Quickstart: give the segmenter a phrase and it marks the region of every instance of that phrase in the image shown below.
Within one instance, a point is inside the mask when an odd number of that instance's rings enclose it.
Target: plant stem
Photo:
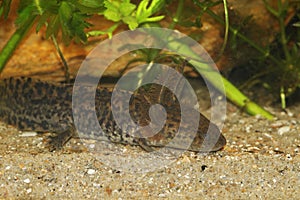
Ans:
[[[153,31],[152,34],[155,34],[155,38],[162,43],[163,43],[169,48],[166,48],[172,50],[175,52],[180,52],[180,55],[185,55],[187,60],[192,64],[202,77],[209,81],[214,87],[222,93],[235,104],[245,110],[248,114],[253,115],[260,115],[268,119],[273,119],[274,117],[272,114],[253,102],[220,74],[220,73],[212,68],[209,63],[199,59],[199,55],[196,54],[188,45],[170,37],[167,34],[162,36],[163,35],[158,34]],[[220,82],[220,78],[216,77],[222,77]]]
[[[224,10],[225,24],[225,28],[224,41],[220,50],[220,51],[219,55],[215,58],[215,62],[216,62],[220,59],[224,52],[227,45],[228,38],[229,26],[229,19],[227,5],[227,1],[225,0],[223,0]]]
[[[231,26],[229,26],[229,30],[235,35],[242,39],[243,40],[258,51],[266,57],[267,57],[273,61],[275,63],[279,65],[281,64],[281,62],[273,56],[267,51],[263,49],[263,48],[256,44],[248,38],[242,34],[236,29]],[[198,3],[196,4],[200,7],[213,18],[218,22],[223,25],[224,25],[224,22],[222,18],[221,18],[212,11],[207,7],[204,7],[204,6],[200,4],[202,3]]]
[[[3,48],[0,54],[0,73],[1,73],[5,66],[5,65],[9,59],[12,55],[14,51],[26,34],[31,28],[32,27],[36,17],[36,15],[32,15],[23,26],[19,27],[14,33],[6,44]]]
[[[225,88],[225,93],[226,97],[230,100],[236,105],[244,110],[249,114],[252,115],[256,115],[258,114],[268,119],[273,119],[274,117],[272,114],[253,102],[246,96],[241,92],[232,84],[229,81],[219,74],[219,72],[214,70],[208,65],[204,63],[198,61],[192,60],[190,62],[200,74],[204,77],[217,89],[222,92]],[[216,80],[219,80],[215,78],[220,75],[222,80],[221,83]],[[224,83],[224,87],[223,89],[223,85]]]
[[[65,74],[66,82],[70,82],[70,77],[69,68],[66,60],[65,59],[63,54],[60,48],[54,35],[51,35],[51,38],[58,53],[62,61]]]
[[[173,18],[172,22],[169,27],[169,29],[172,29],[173,30],[175,26],[179,21],[180,20],[180,16],[181,16],[184,5],[184,0],[179,0],[175,16]]]
[[[289,51],[287,47],[287,42],[285,30],[284,17],[285,19],[285,9],[281,7],[283,6],[281,0],[278,0],[278,19],[279,23],[280,31],[281,42],[285,56],[287,63],[289,63],[291,59],[291,57]]]
[[[163,39],[162,43],[166,43],[168,47],[176,52],[180,49],[183,54],[190,56],[188,59],[189,61],[199,73],[204,78],[208,80],[214,87],[222,93],[225,93],[226,97],[231,100],[234,104],[244,109],[248,114],[252,115],[256,115],[258,114],[270,120],[274,118],[272,114],[253,102],[226,79],[220,75],[218,71],[212,69],[210,65],[204,62],[192,58],[198,58],[198,57],[189,46],[178,42],[167,37],[163,36]],[[169,27],[173,29],[177,22],[180,16],[184,5],[184,1],[180,0],[178,4],[177,11],[172,23]],[[237,32],[237,35],[242,38],[261,52],[269,56],[268,52],[265,51],[247,38],[241,34]],[[214,13],[208,9],[207,11],[212,16],[219,22],[224,24],[223,20]],[[235,33],[235,29],[229,26],[229,30]],[[162,38],[162,35],[155,35],[158,40]],[[221,76],[222,81],[218,81],[218,76]],[[164,41],[168,38],[168,42]]]

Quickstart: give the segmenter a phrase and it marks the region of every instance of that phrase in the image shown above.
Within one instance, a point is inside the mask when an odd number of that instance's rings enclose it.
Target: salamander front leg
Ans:
[[[56,133],[56,135],[54,136],[49,136],[47,140],[46,148],[48,148],[51,152],[53,151],[62,149],[65,144],[75,135],[75,127],[72,126],[67,129],[61,132]]]

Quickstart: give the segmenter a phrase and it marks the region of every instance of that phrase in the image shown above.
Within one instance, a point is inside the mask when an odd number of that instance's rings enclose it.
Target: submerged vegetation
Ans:
[[[121,24],[125,24],[132,30],[138,27],[143,27],[160,26],[160,22],[166,18],[172,18],[168,28],[174,29],[176,25],[201,28],[201,22],[203,14],[207,14],[218,23],[224,26],[224,41],[223,46],[220,51],[220,56],[223,52],[227,43],[227,37],[229,36],[230,46],[234,48],[238,42],[245,42],[261,55],[257,61],[259,67],[253,77],[250,78],[247,83],[255,81],[263,84],[262,85],[273,89],[280,94],[283,108],[285,108],[285,99],[300,87],[300,20],[299,7],[300,1],[287,1],[279,0],[271,1],[263,0],[265,7],[278,20],[279,32],[273,43],[263,47],[251,40],[240,31],[240,27],[236,27],[230,24],[227,9],[226,0],[220,1],[206,0],[202,1],[196,0],[192,1],[193,5],[201,12],[193,13],[189,13],[195,17],[189,19],[181,17],[183,13],[185,1],[181,0],[177,1],[163,0],[143,0],[138,3],[134,3],[129,0],[119,0],[115,1],[103,0],[58,0],[60,1],[21,0],[18,6],[18,16],[15,22],[18,28],[17,29],[0,53],[0,72],[2,71],[7,61],[28,31],[35,25],[36,32],[40,31],[42,27],[46,27],[46,38],[51,38],[64,62],[64,58],[56,42],[60,37],[63,43],[67,45],[73,40],[84,43],[87,42],[89,37],[107,34],[111,38],[114,32]],[[233,85],[223,77],[227,98],[251,114],[259,114],[267,118],[272,119],[272,115],[251,101]],[[96,15],[103,15],[106,19],[115,22],[112,26],[105,30],[99,30],[87,31],[93,25],[87,20]],[[12,0],[2,0],[0,7],[0,16],[7,18],[10,12]],[[148,62],[162,58],[160,51],[154,50],[144,51],[144,58]],[[213,11],[214,6],[219,6],[223,3],[224,11],[221,15]],[[218,89],[220,83],[214,83],[210,75],[203,75]],[[173,13],[164,8],[174,4],[178,6]],[[204,64],[196,64],[195,68],[200,74]],[[65,61],[66,76],[68,79],[68,69]],[[275,6],[270,2],[277,2]],[[256,60],[253,57],[248,59]],[[178,60],[175,56],[173,60]],[[57,36],[61,33],[61,37]]]
[[[240,40],[235,41],[233,45],[235,50],[239,50],[236,47],[238,42],[246,42],[252,46],[253,46],[257,53],[255,57],[251,57],[244,67],[248,72],[251,71],[251,75],[248,76],[249,79],[243,83],[242,87],[251,87],[255,85],[261,85],[270,91],[274,95],[280,98],[282,107],[284,110],[286,107],[286,98],[293,94],[296,90],[300,88],[300,16],[299,12],[300,6],[300,1],[274,1],[272,6],[265,0],[263,0],[265,7],[275,19],[277,29],[278,27],[278,32],[275,36],[275,40],[264,46],[255,44],[251,45],[252,41],[248,41],[240,37]]]

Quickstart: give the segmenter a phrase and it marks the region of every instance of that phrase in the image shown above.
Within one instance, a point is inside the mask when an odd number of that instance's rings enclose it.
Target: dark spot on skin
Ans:
[[[52,94],[53,94],[53,87],[51,86],[50,85],[47,89],[49,95]]]
[[[29,77],[28,79],[27,77],[27,81],[30,85],[32,81],[32,78]]]
[[[37,112],[33,112],[33,116],[34,118],[38,118],[38,113]]]
[[[203,171],[209,166],[205,165],[202,165],[201,167],[201,171]]]
[[[19,121],[18,124],[19,129],[22,130],[25,128],[22,123],[23,122]]]
[[[30,85],[31,81],[25,81],[23,85],[23,90],[25,90],[25,89],[30,87]]]
[[[51,116],[48,112],[45,116],[47,120],[48,118],[48,120],[51,119],[52,114]]]
[[[49,126],[48,122],[45,120],[44,119],[41,123],[42,128],[45,130],[47,130]]]
[[[15,115],[13,116],[12,117],[12,121],[15,122],[17,121],[17,119]]]
[[[16,82],[16,86],[14,87],[18,88],[21,83],[20,79],[17,79]]]
[[[16,122],[14,120],[13,123],[12,123],[12,119],[9,117],[8,117],[7,122],[9,124],[16,124]]]
[[[15,91],[12,96],[13,96],[14,99],[16,99],[20,96],[19,95],[17,91]]]
[[[36,91],[37,91],[37,95],[42,95],[42,88],[40,87],[38,87]]]
[[[57,91],[58,96],[63,96],[65,92],[65,90],[61,88],[60,87]]]

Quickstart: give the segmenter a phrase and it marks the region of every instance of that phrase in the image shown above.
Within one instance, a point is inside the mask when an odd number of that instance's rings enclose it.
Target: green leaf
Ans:
[[[120,5],[119,10],[122,16],[126,17],[130,15],[131,15],[131,14],[135,9],[136,7],[137,6],[128,2],[122,2]]]
[[[163,16],[154,16],[156,17],[151,17],[146,19],[142,22],[139,23],[150,22],[156,22],[161,20],[165,17]]]
[[[71,36],[76,36],[75,40],[76,39],[78,39],[82,41],[82,42],[86,42],[87,41],[87,37],[84,30],[85,28],[90,26],[90,24],[84,21],[83,18],[84,18],[83,15],[82,15],[78,13],[74,13],[71,23],[70,30],[71,28]]]
[[[154,0],[150,2],[149,0],[145,0],[141,1],[138,7],[130,2],[129,0],[119,1],[107,1],[109,0],[103,2],[106,9],[103,13],[106,18],[107,19],[115,22],[119,22],[122,21],[129,26],[130,29],[132,30],[136,28],[141,24],[147,22],[155,22],[159,21],[165,17],[161,16],[149,17],[160,10],[163,6],[165,2],[164,0]]]
[[[48,38],[52,35],[55,35],[56,36],[58,32],[59,28],[59,19],[58,15],[54,15],[49,18],[49,22],[46,32],[46,38]]]
[[[114,22],[119,22],[121,19],[121,17],[119,13],[115,11],[111,10],[107,10],[103,12],[105,13],[104,14],[105,18]]]
[[[1,4],[1,8],[3,12],[3,13],[0,13],[0,16],[3,14],[5,19],[7,19],[8,15],[10,10],[11,0],[3,0]]]
[[[132,30],[138,27],[139,24],[138,23],[135,17],[129,16],[125,17],[124,16],[123,21],[124,23],[128,24],[129,28]]]
[[[21,10],[15,22],[18,27],[22,27],[23,25],[27,24],[28,20],[33,15],[35,15],[35,7],[32,5],[30,5]]]
[[[151,3],[149,6],[149,0],[143,0],[139,5],[136,12],[136,17],[139,24],[147,22],[153,22],[158,21],[164,18],[164,16],[159,16],[151,18],[148,18],[152,15],[159,11],[163,6],[165,2],[164,0],[155,0],[151,1]]]
[[[104,12],[104,16],[109,20],[113,20],[111,21],[117,22],[121,20],[121,15],[118,9],[120,3],[116,1],[114,2],[105,1],[104,4],[107,9]]]
[[[72,18],[72,14],[74,10],[71,7],[68,3],[64,2],[62,2],[59,8],[59,13],[58,13],[60,24],[61,24],[62,36],[65,43],[68,44],[72,35],[71,32],[70,27],[70,23]]]
[[[99,8],[103,6],[103,0],[78,0],[78,3],[86,7],[91,8]]]
[[[112,38],[112,34],[114,30],[118,27],[119,24],[117,23],[115,24],[106,30],[102,31],[94,30],[96,31],[91,31],[87,33],[87,36],[96,36],[103,35],[107,34],[110,39]]]
[[[40,15],[46,13],[50,13],[54,15],[58,14],[60,5],[59,3],[55,1],[50,1],[51,0],[47,1],[43,1],[42,5],[40,2],[40,4],[36,4],[36,6],[39,10],[40,11],[39,13]],[[37,2],[39,1],[34,1]]]
[[[125,18],[131,16],[132,12],[135,10],[136,6],[137,5],[132,4],[128,1],[124,1],[122,2],[118,1],[108,2],[110,1],[105,1],[104,4],[107,9],[107,10],[104,11],[104,16],[109,20],[111,20],[115,22],[123,21],[126,23],[124,20],[124,17],[126,21],[129,21]]]
[[[295,27],[300,27],[300,21],[299,21],[295,23],[292,25]]]
[[[70,20],[72,18],[72,14],[74,10],[71,7],[68,3],[64,2],[62,2],[59,8],[59,15],[62,26],[67,25],[67,24]]]
[[[4,9],[1,5],[0,7],[0,17],[1,17],[4,11]]]
[[[40,32],[39,31],[44,24],[46,24],[47,20],[50,16],[50,14],[48,13],[44,13],[40,18],[37,23],[36,30],[36,32]]]
[[[82,12],[80,13],[92,14],[94,14],[105,11],[104,2],[103,0],[80,0],[78,1],[74,1],[74,5]]]

